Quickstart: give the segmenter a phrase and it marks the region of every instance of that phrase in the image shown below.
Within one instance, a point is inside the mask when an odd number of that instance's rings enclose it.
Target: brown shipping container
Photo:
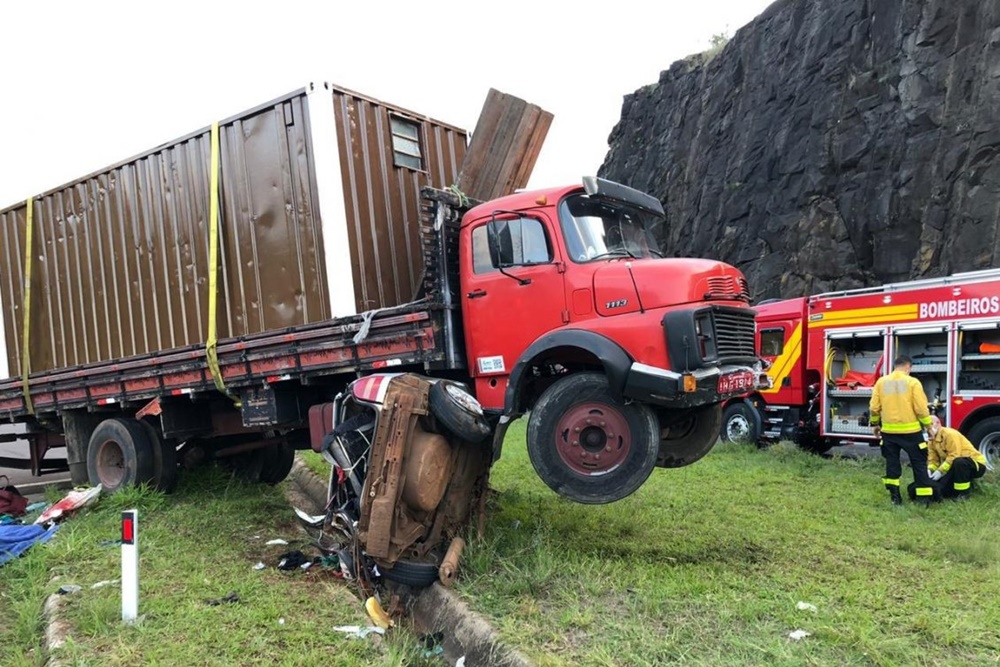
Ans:
[[[456,182],[467,144],[466,131],[329,84],[312,85],[220,122],[219,253],[217,327],[221,339],[309,323],[411,301],[417,295],[423,266],[418,235],[420,186],[446,187]],[[207,342],[209,310],[211,128],[206,128],[33,198],[33,222],[29,330],[30,368],[33,373]],[[20,375],[25,298],[26,202],[0,211],[0,319],[7,355],[0,355],[0,377]]]

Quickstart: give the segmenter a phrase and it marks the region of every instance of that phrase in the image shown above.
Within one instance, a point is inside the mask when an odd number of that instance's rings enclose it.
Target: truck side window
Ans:
[[[760,335],[760,355],[766,357],[775,357],[782,354],[784,346],[784,328],[774,328],[770,329],[761,330]]]
[[[512,252],[514,266],[550,263],[553,257],[551,247],[542,222],[536,219],[526,217],[517,219],[504,221],[506,224],[500,234],[500,242]],[[473,230],[472,236],[474,272],[478,274],[492,271],[498,268],[492,261],[489,248],[487,225],[483,224]]]

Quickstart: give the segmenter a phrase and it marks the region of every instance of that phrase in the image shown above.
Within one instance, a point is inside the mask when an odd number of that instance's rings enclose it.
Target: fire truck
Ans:
[[[891,370],[893,358],[905,354],[913,359],[912,375],[921,381],[933,412],[947,425],[958,428],[985,454],[991,468],[1000,458],[1000,270],[993,269],[765,303],[757,305],[757,340],[761,356],[769,362],[772,386],[728,401],[724,409],[722,439],[763,442],[787,439],[818,453],[849,442],[877,444],[870,424],[869,403],[876,379]]]

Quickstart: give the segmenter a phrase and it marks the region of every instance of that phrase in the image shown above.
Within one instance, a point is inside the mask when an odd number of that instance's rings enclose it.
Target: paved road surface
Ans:
[[[8,476],[12,484],[20,488],[27,485],[29,489],[37,488],[42,489],[45,485],[56,484],[69,484],[69,472],[49,473],[40,477],[34,477],[29,470],[0,468],[0,475]],[[28,444],[22,441],[10,443],[0,443],[0,457],[28,458]],[[61,458],[65,456],[62,450],[57,450],[50,455],[54,454]]]

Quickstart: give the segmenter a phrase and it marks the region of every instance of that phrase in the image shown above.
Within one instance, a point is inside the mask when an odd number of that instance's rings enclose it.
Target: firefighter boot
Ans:
[[[891,505],[902,505],[902,499],[899,487],[893,486],[889,486],[888,490],[890,494]]]

